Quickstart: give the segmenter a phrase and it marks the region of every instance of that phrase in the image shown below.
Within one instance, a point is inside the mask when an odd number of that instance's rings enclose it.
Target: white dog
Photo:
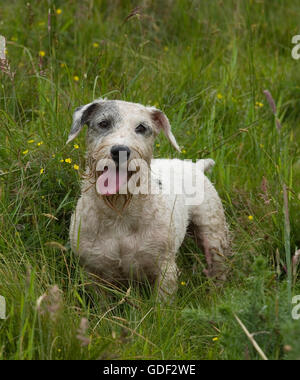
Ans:
[[[71,221],[70,238],[73,251],[79,255],[82,263],[89,271],[105,281],[115,284],[130,280],[142,281],[146,280],[158,286],[160,297],[175,294],[177,287],[177,274],[176,255],[185,237],[188,227],[193,228],[196,241],[205,254],[208,266],[205,274],[220,280],[225,280],[225,259],[229,252],[228,230],[221,201],[214,187],[203,172],[215,163],[211,160],[200,160],[199,164],[178,160],[152,159],[153,145],[156,136],[162,130],[174,148],[180,151],[167,118],[163,112],[155,108],[127,102],[100,99],[75,110],[68,143],[76,137],[84,125],[88,125],[87,140],[87,167],[82,186],[82,192]],[[196,188],[192,183],[196,177]],[[136,192],[143,187],[145,191]]]

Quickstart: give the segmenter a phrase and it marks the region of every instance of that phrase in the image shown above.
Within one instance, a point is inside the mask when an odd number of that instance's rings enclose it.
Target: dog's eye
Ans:
[[[147,129],[144,125],[141,124],[137,126],[135,130],[137,134],[138,133],[143,134],[145,133]]]
[[[104,120],[98,123],[98,127],[102,129],[108,129],[110,127],[110,123],[109,120]]]

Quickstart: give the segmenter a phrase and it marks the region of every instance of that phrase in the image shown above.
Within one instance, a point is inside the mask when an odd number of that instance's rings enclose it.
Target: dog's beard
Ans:
[[[113,161],[108,157],[101,154],[104,149],[110,145],[102,145],[98,150],[92,153],[88,154],[87,159],[87,171],[83,174],[83,178],[89,181],[91,185],[84,191],[88,191],[91,187],[95,186],[97,196],[102,199],[107,206],[111,209],[120,214],[128,207],[133,197],[133,193],[119,194],[119,187],[123,185],[130,180],[131,176],[136,172],[130,171],[127,169],[130,163],[133,159],[127,162],[127,167],[122,169],[117,168],[117,172],[115,169],[112,175],[117,176],[114,179],[115,183],[112,187],[116,190],[114,194],[110,194],[107,192],[103,191],[103,193],[97,189],[97,184],[99,184],[99,178],[105,173],[109,176],[108,169],[104,170],[97,170],[97,167],[100,160],[106,160],[111,163]],[[140,150],[136,148],[132,148],[130,149],[136,153],[136,158],[140,159],[147,163],[148,170],[150,170],[150,165],[151,159],[146,159]],[[126,180],[123,178],[124,172],[121,177],[120,170],[126,170],[127,175]],[[141,168],[137,168],[137,172]]]
[[[98,196],[102,198],[106,205],[111,209],[119,214],[122,214],[126,209],[129,205],[132,199],[133,194],[116,194],[109,196],[97,194]]]

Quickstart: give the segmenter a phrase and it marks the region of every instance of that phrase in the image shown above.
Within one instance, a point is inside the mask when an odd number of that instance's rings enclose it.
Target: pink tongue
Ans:
[[[120,170],[113,168],[109,168],[104,171],[102,175],[100,175],[96,183],[96,189],[99,194],[104,195],[110,195],[117,194],[122,186],[127,183],[127,170]]]

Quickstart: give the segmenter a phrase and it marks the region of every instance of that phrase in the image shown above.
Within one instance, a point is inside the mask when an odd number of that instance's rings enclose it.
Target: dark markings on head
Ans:
[[[99,137],[103,137],[114,131],[118,126],[122,124],[123,119],[117,102],[113,100],[109,101],[96,101],[87,106],[81,106],[76,108],[73,120],[73,124],[69,136],[68,142],[73,140],[77,136],[84,125],[88,126],[87,138],[90,143],[99,139]],[[135,132],[144,138],[148,138],[154,134],[154,128],[149,121],[141,120],[139,124],[132,127],[135,128]]]
[[[86,109],[83,113],[81,119],[81,124],[86,124],[89,126],[94,114],[97,110],[98,108],[102,108],[101,107],[99,103],[94,103]]]
[[[145,137],[147,138],[151,136],[152,136],[153,132],[151,127],[148,126],[147,125],[146,130],[144,134]]]
[[[135,129],[135,132],[139,135],[140,135],[144,137],[149,137],[151,136],[153,132],[151,127],[145,122],[141,122]]]
[[[95,103],[96,107],[95,107],[89,112],[90,108],[94,105],[92,105],[83,113],[87,112],[87,120],[86,124],[89,126],[88,131],[88,139],[94,139],[99,137],[99,136],[103,137],[111,133],[115,126],[122,120],[118,107],[114,101],[107,101],[99,103]]]

